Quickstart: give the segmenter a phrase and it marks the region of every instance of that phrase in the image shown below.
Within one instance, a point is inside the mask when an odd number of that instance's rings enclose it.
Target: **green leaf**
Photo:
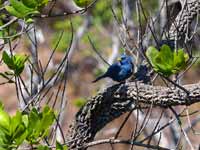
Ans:
[[[171,75],[179,72],[186,67],[187,63],[187,61],[189,58],[189,56],[185,53],[184,53],[183,49],[179,49],[178,51],[172,51],[170,47],[169,46],[164,44],[159,51],[157,49],[153,47],[152,46],[147,49],[146,54],[146,55],[154,69],[156,71],[167,77]]]
[[[47,146],[39,145],[38,147],[37,145],[37,150],[49,150],[51,149]]]
[[[188,55],[184,53],[183,49],[180,49],[176,52],[174,52],[174,68],[173,72],[176,73],[180,71],[185,68],[187,64],[187,59],[188,61],[189,57]]]
[[[28,116],[28,120],[27,135],[27,139],[26,137],[27,141],[28,141],[32,143],[33,143],[37,142],[37,138],[39,135],[39,133],[35,131],[38,129],[38,126],[40,122],[40,118],[38,113],[36,109],[34,107],[29,114]]]
[[[38,3],[40,7],[43,7],[48,4],[49,0],[38,0]]]
[[[63,148],[62,144],[57,141],[56,142],[56,150],[63,150]]]
[[[93,0],[74,0],[74,2],[75,2],[77,6],[82,7],[86,7],[90,4],[91,4]]]
[[[27,128],[28,126],[29,120],[28,119],[28,115],[23,115],[22,117],[22,121]]]
[[[77,100],[76,98],[74,102],[75,106],[77,106],[79,108],[83,106],[83,104],[84,106],[87,101],[86,99],[82,98],[77,98]]]
[[[33,142],[31,143],[35,142],[35,143],[39,142],[40,139],[48,135],[50,126],[51,126],[54,121],[55,117],[55,115],[52,109],[50,109],[47,105],[40,114],[34,107],[31,111],[28,118],[29,118],[28,129],[28,136],[27,140]]]
[[[38,12],[37,8],[28,7],[30,6],[28,5],[32,6],[34,5],[33,2],[34,4],[34,0],[30,0],[32,2],[28,2],[30,1],[28,0],[24,0],[27,5],[23,5],[25,4],[21,1],[17,0],[10,0],[10,4],[12,5],[8,6],[5,6],[6,10],[12,15],[17,17],[18,18],[25,18],[25,16],[27,20],[28,19],[27,16],[35,14],[39,14],[39,10]]]
[[[22,0],[23,4],[28,7],[31,8],[35,8],[39,5],[38,4],[37,0]]]
[[[21,132],[20,136],[16,136],[18,135],[16,134],[15,142],[18,146],[24,142],[25,141],[28,134],[28,131],[23,128],[23,132]],[[21,129],[21,131],[22,131],[22,130]],[[20,132],[19,131],[19,133],[20,133]]]
[[[4,50],[3,55],[3,57],[2,58],[4,62],[8,67],[10,69],[14,71],[15,75],[17,75],[17,76],[21,74],[24,69],[25,63],[27,61],[28,57],[24,55],[21,55],[17,54],[13,56],[9,56]]]
[[[10,129],[10,118],[9,114],[2,109],[0,109],[0,129],[1,129],[8,134],[8,133]]]
[[[17,111],[15,117],[14,115],[11,119],[11,132],[14,133],[15,133],[17,128],[22,122],[22,116],[21,112]]]
[[[0,100],[0,109],[4,110],[4,106],[2,102]]]
[[[147,49],[146,54],[146,55],[150,62],[153,67],[156,67],[156,60],[155,60],[159,53],[159,52],[155,47],[151,46]]]
[[[23,121],[22,120],[22,113],[18,111],[17,110],[15,117],[14,115],[11,119],[10,128],[10,134],[12,135],[12,139],[10,139],[16,142],[14,143],[18,146],[24,141],[27,135],[26,128]]]
[[[17,54],[13,56],[13,61],[15,66],[15,70],[14,70],[16,75],[20,75],[24,69],[25,63],[27,61],[28,57],[24,55],[21,55]]]
[[[8,149],[0,146],[0,150],[8,150]]]
[[[26,21],[27,24],[30,24],[34,22],[35,21],[31,18],[28,18]]]
[[[0,150],[8,150],[8,149],[11,150],[11,149],[9,149],[9,148],[10,144],[9,140],[8,139],[5,134],[4,135],[0,135],[1,136],[0,139]]]
[[[173,66],[173,53],[170,47],[169,46],[164,44],[161,48],[160,53],[163,63],[164,63],[170,66],[170,67]]]
[[[13,61],[9,55],[8,55],[6,51],[4,51],[3,54],[2,58],[4,63],[9,67],[7,68],[11,68],[9,69],[14,70],[15,69]]]
[[[29,116],[29,128],[33,129],[38,127],[38,122],[39,124],[40,119],[39,115],[36,109],[34,108],[33,108],[30,113]]]
[[[22,14],[15,10],[16,9],[11,6],[5,6],[5,9],[12,15],[17,17],[18,18],[23,18],[24,17],[23,14]]]
[[[63,145],[57,141],[56,142],[56,150],[67,150],[69,148],[65,145]]]
[[[10,3],[13,8],[24,17],[28,15],[29,14],[30,14],[35,11],[35,10],[24,5],[21,1],[15,0],[10,0]]]
[[[164,75],[166,76],[170,76],[172,74],[173,66],[173,53],[170,48],[169,46],[165,45],[164,44],[161,48],[161,49],[158,55],[156,56],[155,61],[155,65],[158,71]]]
[[[14,133],[13,132],[13,137],[15,140],[23,135],[27,135],[25,134],[24,134],[26,130],[26,129],[24,125],[25,124],[19,124],[16,129]],[[18,144],[22,144],[19,142],[24,142],[20,140],[18,140]],[[23,136],[23,139],[27,138],[25,137],[27,136]]]
[[[40,125],[37,130],[42,133],[42,131],[44,135],[42,136],[46,136],[45,134],[49,133],[48,132],[49,127],[51,126],[54,121],[55,117],[55,115],[53,111],[54,110],[52,110],[47,106],[45,106],[42,113],[42,117],[41,120]]]
[[[7,150],[10,144],[10,139],[8,139],[8,137],[5,133],[0,130],[0,150],[2,150],[6,149]]]
[[[22,120],[22,113],[18,111],[17,110],[15,117],[14,115],[11,119],[11,130],[12,136],[15,141],[17,141],[17,144],[21,144],[26,137],[24,133],[25,133],[26,129],[26,128]],[[23,138],[20,137],[22,136]]]

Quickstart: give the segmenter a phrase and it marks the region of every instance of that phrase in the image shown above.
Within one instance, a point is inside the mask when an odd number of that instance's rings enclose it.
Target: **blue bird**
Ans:
[[[132,57],[127,55],[121,55],[120,60],[117,62],[111,65],[106,72],[102,75],[96,78],[93,82],[93,83],[96,82],[101,79],[108,77],[115,81],[120,82],[124,81],[128,78],[133,74],[134,67]]]
[[[142,64],[138,67],[138,69],[134,75],[133,78],[134,76],[133,80],[135,80],[140,81],[146,84],[150,83],[151,78],[150,77],[149,69],[146,65]]]

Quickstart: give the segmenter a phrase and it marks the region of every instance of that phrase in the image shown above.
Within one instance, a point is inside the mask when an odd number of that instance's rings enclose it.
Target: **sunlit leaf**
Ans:
[[[10,69],[14,71],[15,75],[17,75],[17,76],[21,74],[24,69],[25,65],[26,60],[27,62],[28,57],[24,55],[17,54],[12,56],[9,56],[4,50],[3,55],[3,57],[2,58],[4,62],[8,67]]]
[[[74,100],[75,107],[76,106],[79,108],[83,106],[83,104],[84,106],[87,101],[86,99],[82,98],[78,98]]]
[[[154,69],[156,71],[167,77],[171,75],[179,72],[185,68],[187,64],[187,59],[188,61],[189,57],[182,49],[180,49],[177,51],[173,51],[169,46],[164,44],[164,45],[161,46],[160,51],[159,51],[155,48],[151,46],[147,49],[146,54],[146,55]]]
[[[6,133],[9,134],[10,126],[10,118],[9,114],[2,109],[0,109],[0,130],[2,130]]]
[[[35,11],[35,10],[24,5],[21,1],[15,0],[10,0],[10,3],[13,8],[24,17],[31,13],[31,12]]]
[[[86,7],[90,4],[91,4],[93,0],[74,0],[74,2],[75,2],[77,6],[82,7]]]
[[[37,145],[37,150],[50,150],[50,148],[48,146],[40,145],[38,147]]]
[[[56,142],[56,150],[67,150],[69,148],[65,145],[63,145],[57,141]]]
[[[23,18],[24,16],[24,15],[15,10],[16,9],[11,6],[5,6],[5,8],[10,14],[19,18]]]
[[[37,0],[22,0],[23,4],[30,8],[35,8],[39,5],[38,4]]]
[[[155,47],[151,46],[147,49],[146,54],[146,55],[150,62],[153,67],[156,67],[156,57],[158,56],[159,52]],[[157,61],[159,61],[158,59]]]

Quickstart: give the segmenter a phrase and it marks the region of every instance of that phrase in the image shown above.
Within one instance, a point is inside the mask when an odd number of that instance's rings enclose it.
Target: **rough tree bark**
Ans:
[[[74,123],[72,126],[67,143],[71,149],[80,149],[85,144],[93,140],[97,132],[103,128],[107,124],[113,120],[126,112],[136,109],[135,106],[151,106],[156,107],[156,106],[168,108],[168,107],[180,105],[190,105],[196,103],[200,101],[200,83],[182,86],[189,92],[186,92],[177,87],[172,89],[165,87],[157,86],[153,86],[135,82],[129,82],[131,83],[118,84],[108,88],[101,92],[100,92],[89,100],[86,105],[82,107],[80,111],[76,114],[76,118]],[[188,0],[186,1],[181,1],[182,7],[181,11],[178,15],[175,21],[172,25],[169,32],[171,39],[175,39],[176,37],[179,39],[185,38],[189,25],[195,17],[199,13],[200,9],[200,0]]]
[[[172,90],[172,89],[165,87],[158,86],[154,86],[133,82],[129,82],[131,83],[121,84],[115,85],[106,89],[90,99],[86,105],[78,112],[76,116],[76,120],[72,128],[72,131],[70,137],[70,141],[69,145],[73,148],[77,148],[90,141],[94,138],[95,134],[107,124],[124,113],[136,108],[132,107],[140,105],[146,106],[152,106],[156,107],[157,106],[167,108],[172,106],[183,105],[190,105],[194,103],[200,102],[200,83],[196,84],[186,85],[183,87],[190,93],[188,94],[182,90],[177,88]]]
[[[189,32],[188,33],[189,26],[194,19],[200,11],[200,1],[198,0],[180,0],[180,1],[182,5],[182,9],[177,16],[175,20],[172,24],[169,31],[169,35],[170,39],[182,40],[186,42],[187,42],[185,38],[188,36]]]

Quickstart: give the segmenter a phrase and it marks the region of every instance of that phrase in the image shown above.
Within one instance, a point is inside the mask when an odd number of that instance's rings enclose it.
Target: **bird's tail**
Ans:
[[[94,83],[101,79],[106,77],[106,75],[104,74],[98,77],[94,80],[91,82]]]

